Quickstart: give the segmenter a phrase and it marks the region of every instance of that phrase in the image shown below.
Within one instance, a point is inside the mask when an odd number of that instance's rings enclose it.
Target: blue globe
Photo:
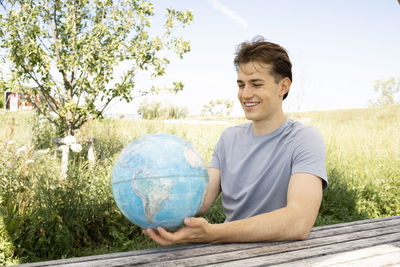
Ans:
[[[126,146],[119,155],[114,167],[111,180],[112,191],[116,204],[123,214],[133,223],[143,228],[154,228],[161,226],[167,229],[182,225],[184,218],[193,216],[199,211],[204,197],[208,189],[208,174],[202,157],[189,142],[173,135],[163,134],[151,134],[135,140]]]

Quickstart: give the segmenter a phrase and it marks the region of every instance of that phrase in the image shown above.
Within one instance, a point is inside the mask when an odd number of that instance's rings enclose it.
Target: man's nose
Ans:
[[[242,98],[243,98],[247,99],[253,97],[253,92],[249,86],[247,85],[245,85],[242,90]]]

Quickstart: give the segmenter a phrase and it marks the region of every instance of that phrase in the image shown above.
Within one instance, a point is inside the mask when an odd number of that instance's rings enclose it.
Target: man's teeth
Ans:
[[[255,106],[259,104],[258,102],[246,102],[243,104],[247,107],[251,107]]]

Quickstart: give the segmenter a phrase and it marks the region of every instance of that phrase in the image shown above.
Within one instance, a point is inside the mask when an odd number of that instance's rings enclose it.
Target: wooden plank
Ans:
[[[260,248],[265,249],[278,246],[280,250],[272,249],[277,253],[283,250],[287,249],[291,250],[298,249],[302,246],[314,247],[318,245],[325,244],[333,239],[337,242],[340,235],[344,235],[343,238],[358,238],[364,234],[358,235],[357,232],[363,231],[367,231],[372,234],[371,230],[375,231],[374,233],[382,234],[390,232],[393,226],[399,227],[400,223],[400,216],[391,217],[355,222],[341,224],[330,226],[316,227],[312,232],[308,240],[300,242],[280,242],[233,244],[214,245],[206,244],[178,246],[174,246],[170,247],[109,254],[69,259],[56,261],[43,262],[24,265],[22,266],[75,266],[80,263],[83,266],[90,266],[91,262],[95,263],[96,267],[105,262],[118,264],[118,262],[128,262],[132,264],[139,263],[143,264],[146,263],[174,260],[186,258],[219,254],[224,255],[223,253],[237,254],[236,251],[240,254],[244,254],[246,250],[252,250]],[[388,228],[385,230],[381,229]]]
[[[44,262],[35,264],[23,265],[26,266],[50,266],[70,263],[79,262],[87,262],[97,260],[110,259],[144,255],[150,260],[153,258],[164,257],[164,254],[170,255],[174,255],[175,258],[186,257],[188,253],[195,256],[227,252],[239,250],[243,250],[274,245],[278,243],[282,245],[282,242],[269,242],[267,243],[245,243],[237,244],[239,243],[216,245],[204,244],[192,245],[176,246],[161,248],[135,251],[119,253],[115,253],[102,255],[68,259],[64,260]],[[400,226],[400,219],[396,220],[387,218],[374,221],[368,220],[368,223],[358,224],[351,223],[341,224],[343,227],[331,227],[320,230],[321,231],[312,232],[308,240],[323,237],[336,236],[341,234],[350,233],[363,230],[369,230],[397,225]],[[171,252],[177,252],[174,254]]]
[[[125,253],[119,253],[119,256],[105,257],[99,257],[93,256],[54,261],[36,263],[32,265],[32,264],[23,265],[24,267],[31,266],[115,266],[138,265],[145,263],[149,263],[154,261],[159,263],[165,261],[173,259],[182,258],[194,257],[216,253],[223,253],[227,251],[231,251],[244,250],[248,248],[255,248],[255,243],[235,243],[233,244],[217,244],[205,246],[197,245],[199,246],[194,245],[189,248],[185,246],[177,246],[172,250],[164,250],[167,248],[159,248],[157,252],[153,253],[133,255]],[[257,246],[265,246],[265,243],[261,243]]]
[[[334,244],[306,249],[281,253],[277,253],[272,255],[263,256],[259,256],[243,259],[244,260],[229,261],[219,264],[221,266],[227,266],[231,267],[240,266],[254,266],[283,264],[296,263],[301,260],[313,257],[318,257],[328,255],[332,255],[349,251],[352,251],[379,245],[400,242],[400,233],[395,233],[388,235],[350,241],[337,244]]]
[[[369,238],[398,232],[399,227],[399,223],[397,223],[389,227],[385,227],[374,229],[368,229],[368,231],[360,232],[349,229],[350,231],[345,234],[340,235],[338,234],[327,237],[323,236],[318,239],[309,239],[304,241],[276,243],[272,246],[267,243],[263,246],[244,250],[244,249],[229,252],[225,251],[221,252],[216,250],[203,256],[192,251],[189,251],[193,257],[196,257],[196,261],[200,264],[209,264],[208,259],[212,254],[212,259],[216,261],[223,261],[228,258],[233,260],[260,255],[270,255],[284,251],[292,251],[306,248],[306,249],[323,245],[338,244],[344,241],[355,240],[363,238]],[[165,262],[169,258],[174,259],[173,263],[178,263],[180,258],[170,254],[169,257],[164,258]],[[146,262],[142,260],[141,264],[145,264]],[[156,258],[151,261],[156,261]]]
[[[316,232],[318,231],[344,227],[353,226],[359,225],[366,224],[381,222],[393,220],[400,220],[400,215],[396,215],[398,216],[392,216],[379,218],[371,219],[356,221],[348,222],[344,223],[334,224],[322,226],[314,227],[311,232]]]
[[[400,226],[400,215],[398,218],[387,220],[380,220],[374,221],[368,220],[367,222],[355,224],[354,223],[350,223],[342,224],[341,227],[337,226],[338,227],[327,227],[318,231],[312,231],[308,239],[310,239],[330,236],[353,232],[358,231],[363,231],[393,226],[397,225]]]
[[[307,240],[299,242],[283,242],[272,245],[264,242],[264,246],[247,249],[242,249],[226,252],[223,245],[218,245],[210,247],[206,247],[208,251],[205,253],[204,248],[195,248],[183,251],[172,251],[165,253],[163,252],[151,254],[144,256],[135,256],[120,258],[97,260],[91,263],[97,266],[109,266],[132,265],[156,265],[160,264],[177,265],[203,264],[219,263],[234,260],[240,260],[244,258],[250,258],[268,255],[274,256],[283,252],[304,250],[308,251],[312,248],[317,248],[323,246],[329,246],[340,247],[340,242],[352,240],[355,241],[369,239],[373,239],[377,236],[382,236],[394,233],[398,234],[400,240],[400,233],[398,233],[398,225],[389,227],[360,232],[353,232],[342,235],[336,235],[324,238]],[[89,262],[75,262],[73,266],[91,266]],[[236,244],[239,249],[241,244]],[[209,249],[215,249],[211,252]],[[217,249],[222,247],[222,250]]]
[[[162,250],[163,252],[168,253],[169,251],[184,250],[195,248],[200,248],[210,246],[213,244],[188,244],[190,245],[163,247],[150,249],[140,250],[135,250],[126,252],[110,253],[106,254],[89,256],[72,258],[59,260],[45,261],[40,262],[23,264],[17,266],[24,267],[49,266],[55,266],[70,263],[85,261],[90,261],[102,259],[108,259],[125,257],[132,256],[139,256],[143,255],[144,256],[149,254],[158,253]]]
[[[290,263],[286,263],[281,265],[275,265],[278,266],[292,267],[297,266],[364,266],[369,266],[373,267],[380,266],[387,266],[400,265],[400,242],[394,242],[396,243],[389,244],[379,245],[367,248],[351,251],[324,256],[311,258],[306,259]]]

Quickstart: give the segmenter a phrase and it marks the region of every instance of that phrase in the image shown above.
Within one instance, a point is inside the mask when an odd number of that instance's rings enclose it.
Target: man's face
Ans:
[[[239,88],[238,97],[247,119],[257,122],[268,121],[274,118],[274,115],[281,114],[278,112],[282,112],[282,103],[283,95],[289,90],[290,84],[290,80],[287,78],[282,79],[280,82],[276,83],[274,78],[270,73],[270,65],[254,62],[239,65],[237,83]]]

